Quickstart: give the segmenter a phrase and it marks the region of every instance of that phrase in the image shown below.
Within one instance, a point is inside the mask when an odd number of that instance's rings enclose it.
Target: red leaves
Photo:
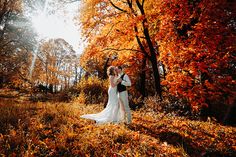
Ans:
[[[206,72],[207,74],[208,70],[207,71],[208,67],[204,62],[200,62],[202,63],[198,63],[198,65],[197,65],[199,70],[203,73]]]
[[[215,88],[215,86],[207,80],[205,82],[205,86],[210,90],[214,90]]]
[[[207,106],[209,102],[213,104],[218,103],[225,104],[225,105],[229,104],[227,100],[231,100],[235,98],[234,94],[236,87],[233,78],[233,73],[235,73],[235,68],[232,68],[233,60],[232,52],[236,50],[236,48],[232,49],[232,35],[235,39],[235,36],[232,32],[233,28],[226,23],[233,17],[232,13],[228,14],[226,10],[231,13],[232,7],[229,7],[229,2],[223,0],[219,3],[214,2],[202,1],[199,3],[195,2],[194,5],[189,6],[186,0],[178,1],[173,0],[168,2],[164,1],[160,7],[162,11],[160,30],[158,35],[156,35],[156,39],[160,44],[161,55],[160,58],[167,68],[168,73],[165,81],[161,84],[169,87],[169,92],[176,96],[186,98],[191,104],[194,109],[198,109],[203,106]],[[183,28],[183,23],[187,26],[184,30]],[[195,23],[192,23],[193,18],[195,19]],[[177,31],[177,29],[182,29],[181,31]],[[186,11],[186,15],[182,14]]]

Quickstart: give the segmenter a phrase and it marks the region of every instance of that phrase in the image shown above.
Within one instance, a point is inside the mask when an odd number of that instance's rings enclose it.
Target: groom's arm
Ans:
[[[125,75],[121,83],[122,85],[127,86],[131,86],[131,82],[129,77],[127,76],[129,75]]]

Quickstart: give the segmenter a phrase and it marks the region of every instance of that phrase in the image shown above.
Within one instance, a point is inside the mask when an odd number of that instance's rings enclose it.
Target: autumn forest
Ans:
[[[157,157],[161,156],[206,157],[232,157],[236,155],[236,28],[236,3],[232,0],[0,0],[0,156],[92,156],[137,157],[150,156]],[[109,123],[98,125],[95,121],[81,118],[82,114],[98,113],[106,107],[108,100],[109,79],[107,73],[108,66],[121,66],[131,81],[131,86],[127,88],[129,104],[132,116],[132,123]]]

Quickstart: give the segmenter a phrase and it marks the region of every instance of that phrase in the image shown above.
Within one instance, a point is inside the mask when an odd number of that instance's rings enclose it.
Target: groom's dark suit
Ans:
[[[119,92],[127,91],[126,90],[126,86],[122,84],[121,85],[121,81],[117,86],[118,93]],[[123,81],[124,80],[125,73],[121,75],[120,77]]]

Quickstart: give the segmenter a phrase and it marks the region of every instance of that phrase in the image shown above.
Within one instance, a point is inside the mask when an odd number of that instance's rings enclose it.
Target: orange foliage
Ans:
[[[154,43],[154,39],[155,33],[159,30],[153,29],[157,26],[152,22],[156,21],[157,16],[153,4],[157,5],[158,3],[154,1],[145,1],[145,4],[136,2],[122,2],[118,0],[114,1],[106,1],[96,0],[97,1],[87,0],[83,1],[82,12],[80,18],[82,24],[84,36],[88,39],[88,46],[81,57],[80,64],[85,70],[93,74],[97,74],[104,73],[104,65],[106,64],[107,58],[112,58],[112,56],[117,56],[116,60],[108,62],[108,64],[119,65],[126,65],[125,71],[131,76],[131,80],[136,83],[139,79],[141,72],[146,70],[142,67],[142,63],[144,56],[155,65],[156,61],[155,53],[158,54],[158,50],[151,50],[151,48],[159,46]],[[152,64],[148,63],[152,69],[158,70]],[[151,45],[147,43],[149,38],[153,43]],[[155,75],[155,80],[157,80],[157,75]],[[138,4],[143,5],[139,8]],[[141,12],[144,8],[145,13]],[[144,49],[140,50],[142,45]],[[136,41],[140,39],[140,42]],[[156,86],[158,86],[156,82]]]
[[[162,0],[158,2],[154,0],[133,2],[132,7],[129,7],[129,0],[125,1],[119,1],[85,0],[83,4],[83,10],[80,18],[82,22],[83,32],[89,41],[89,45],[81,58],[81,64],[86,69],[90,68],[90,72],[99,69],[101,72],[106,59],[112,55],[119,56],[112,64],[128,64],[127,72],[132,76],[132,80],[138,82],[140,73],[144,70],[149,69],[150,61],[145,68],[140,68],[142,60],[145,56],[152,62],[150,44],[145,39],[145,28],[149,30],[150,39],[155,50],[156,56],[165,66],[167,74],[166,78],[162,84],[168,87],[168,91],[172,94],[180,98],[185,98],[191,104],[192,108],[197,110],[205,106],[213,106],[216,104],[225,106],[232,105],[235,101],[236,90],[235,73],[235,53],[236,47],[235,42],[235,15],[231,1],[221,0],[213,1],[202,0],[198,1],[192,0],[172,0],[168,1]],[[145,14],[141,14],[136,2],[144,3],[144,10]],[[142,49],[135,38],[137,36],[144,47]]]
[[[25,156],[154,156],[158,154],[161,156],[200,156],[204,154],[211,156],[233,156],[236,151],[235,147],[236,143],[236,128],[223,126],[209,122],[192,121],[184,118],[176,117],[170,114],[166,115],[162,113],[153,112],[151,107],[147,104],[147,108],[139,111],[133,111],[133,123],[129,125],[119,124],[121,125],[113,124],[95,125],[92,121],[79,118],[80,115],[88,113],[101,111],[104,105],[87,105],[75,103],[25,103],[27,102],[18,103],[5,100],[0,100],[0,127],[0,153],[4,156],[12,156],[16,155]]]
[[[160,42],[160,46],[161,54],[160,59],[166,66],[168,73],[165,81],[163,81],[163,85],[167,85],[170,92],[176,96],[186,98],[192,104],[193,108],[198,109],[205,105],[210,105],[216,103],[231,105],[235,100],[236,91],[235,72],[235,55],[236,45],[231,41],[235,41],[236,35],[233,31],[235,28],[235,23],[233,21],[234,13],[233,8],[231,3],[225,0],[211,1],[204,0],[200,1],[177,0],[172,0],[168,1],[163,1],[159,7],[161,15],[160,18],[160,30],[155,39]]]

